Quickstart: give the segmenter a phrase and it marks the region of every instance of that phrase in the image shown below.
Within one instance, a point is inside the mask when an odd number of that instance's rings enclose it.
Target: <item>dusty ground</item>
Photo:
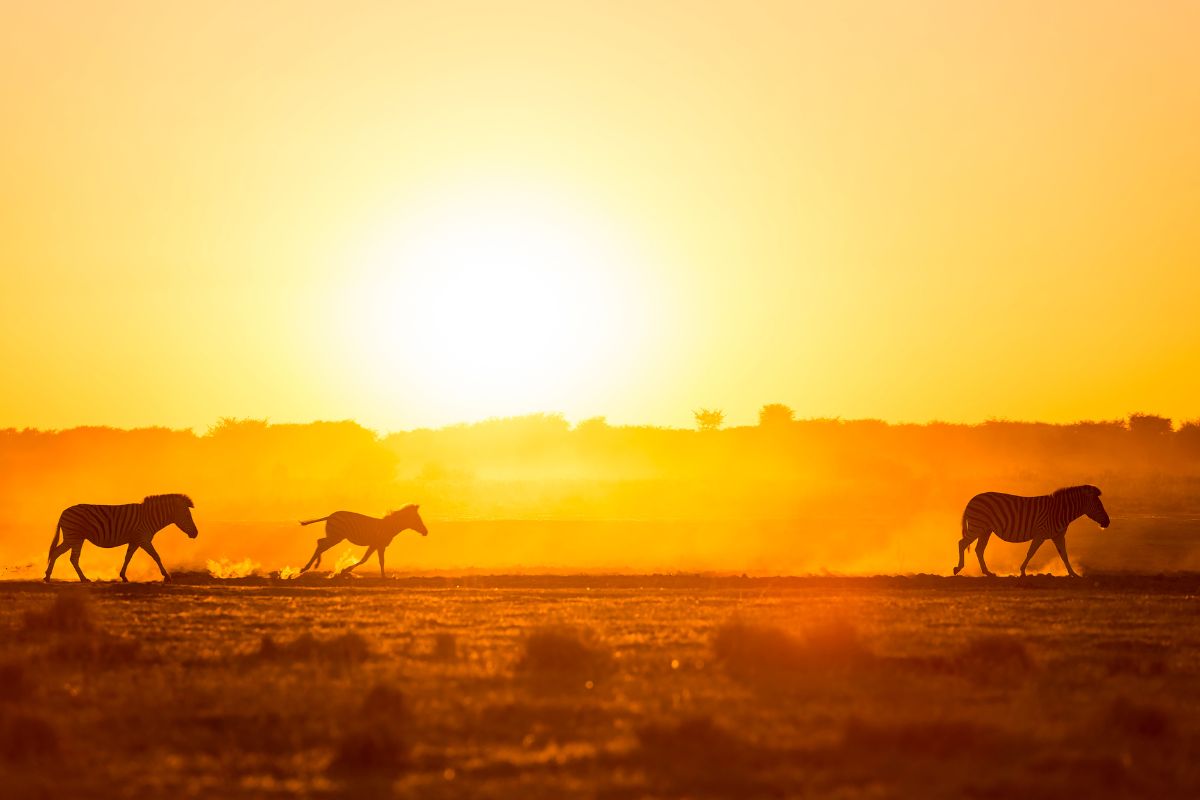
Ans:
[[[1197,797],[1200,788],[1200,576],[1142,577],[708,579],[695,577],[466,578],[219,581],[181,574],[175,586],[0,582],[0,779],[5,797],[327,796],[486,797],[802,796],[827,797]]]

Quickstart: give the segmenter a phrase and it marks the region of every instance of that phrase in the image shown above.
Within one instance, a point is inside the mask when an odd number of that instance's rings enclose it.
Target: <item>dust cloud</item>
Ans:
[[[381,435],[348,421],[276,426],[260,420],[224,420],[202,435],[189,430],[81,428],[61,431],[0,430],[0,499],[7,513],[0,525],[0,565],[6,577],[38,577],[59,512],[75,503],[126,503],[160,492],[186,492],[193,498],[200,537],[192,542],[171,527],[154,540],[169,569],[206,569],[214,575],[266,574],[307,562],[324,526],[296,524],[343,508],[380,516],[409,502],[419,502],[430,536],[401,533],[388,551],[388,568],[400,572],[705,571],[752,574],[813,573],[853,574],[947,572],[956,560],[962,509],[971,496],[986,489],[1033,495],[1080,483],[1100,485],[1114,524],[1102,533],[1086,520],[1076,523],[1068,543],[1080,566],[1096,571],[1168,571],[1200,568],[1196,531],[1200,515],[1200,423],[1174,424],[1154,415],[1068,425],[991,421],[978,425],[893,425],[871,420],[784,420],[758,426],[704,431],[608,425],[602,418],[571,425],[558,415],[536,415]],[[115,579],[124,549],[103,550],[88,545],[81,562],[91,578]],[[1025,555],[1021,547],[994,542],[987,554],[994,569],[1009,570]],[[361,557],[363,550],[344,543],[326,553],[322,569],[341,570]],[[157,569],[140,553],[129,566],[131,580],[156,579]],[[1052,547],[1032,562],[1034,570],[1061,570]],[[56,577],[73,577],[64,558],[56,565]]]

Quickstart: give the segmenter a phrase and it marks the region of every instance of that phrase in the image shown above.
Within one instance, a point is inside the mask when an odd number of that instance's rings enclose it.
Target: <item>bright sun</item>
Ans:
[[[409,400],[433,404],[446,419],[475,418],[568,408],[605,391],[646,330],[646,297],[634,277],[639,265],[618,236],[568,204],[526,191],[496,190],[460,194],[427,204],[419,214],[409,214],[374,241],[361,261],[361,279],[353,283],[348,324],[353,352],[377,377],[377,389],[406,393]]]

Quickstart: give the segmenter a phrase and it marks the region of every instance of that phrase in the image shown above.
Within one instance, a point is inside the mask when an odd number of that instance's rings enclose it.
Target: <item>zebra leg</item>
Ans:
[[[126,571],[132,557],[139,546],[137,543],[131,542],[127,547],[127,548],[122,567],[120,573],[120,577],[123,582],[128,582],[126,575]]]
[[[1026,568],[1029,562],[1044,541],[1044,538],[1035,537],[1031,542],[1025,558],[1020,567],[1020,574],[1023,578],[1026,574]]]
[[[385,578],[385,547],[380,547],[377,552],[380,566],[381,574],[381,578]]]
[[[50,580],[52,571],[57,560],[60,556],[71,549],[71,545],[67,543],[63,542],[56,547],[52,546],[49,552],[48,563],[44,580],[48,583]]]
[[[965,552],[970,546],[971,542],[975,541],[977,536],[969,533],[964,533],[963,537],[959,540],[958,545],[959,558],[957,566],[953,570],[953,574],[958,575],[964,567],[965,563]]]
[[[994,573],[989,570],[985,561],[985,550],[991,535],[990,533],[980,537],[976,546],[976,554],[982,573],[987,576],[994,576]]]
[[[368,560],[371,555],[375,552],[376,548],[372,546],[368,548],[365,554],[359,561],[343,570],[342,572],[347,574]]]
[[[171,576],[166,570],[159,556],[152,543],[148,541],[141,545],[153,559],[159,568],[164,582],[171,582]]]
[[[1078,575],[1073,569],[1069,561],[1065,541],[1065,533],[1057,536],[1052,539],[1061,558],[1067,570],[1069,576],[1074,577],[1078,577]]]
[[[319,567],[321,562],[321,555],[328,549],[337,543],[327,538],[323,538],[317,541],[313,556],[301,571],[302,573],[313,567]]]
[[[70,561],[76,572],[81,582],[91,582],[86,577],[82,571],[79,564],[79,559],[82,548],[83,542],[82,540],[71,547]]]

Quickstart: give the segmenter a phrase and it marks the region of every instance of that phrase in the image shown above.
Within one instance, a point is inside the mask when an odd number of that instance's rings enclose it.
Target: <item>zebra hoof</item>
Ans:
[[[954,568],[953,569],[953,573],[954,575],[958,575],[964,567],[956,567]]]

